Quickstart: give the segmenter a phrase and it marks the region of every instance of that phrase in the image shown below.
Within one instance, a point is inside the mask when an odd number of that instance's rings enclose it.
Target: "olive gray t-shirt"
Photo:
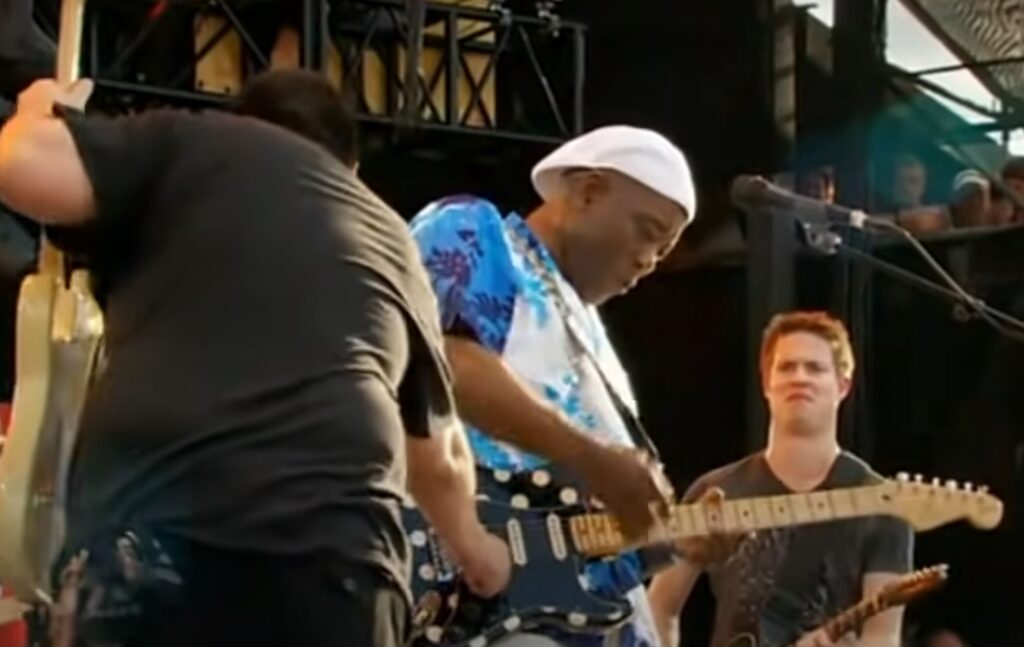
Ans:
[[[716,609],[712,647],[723,647],[744,633],[756,636],[759,647],[781,647],[791,644],[804,633],[817,628],[832,616],[862,599],[862,576],[867,573],[905,573],[912,569],[912,533],[910,527],[899,519],[876,516],[851,519],[758,532],[755,539],[744,541],[728,560],[708,568]],[[728,499],[793,493],[772,472],[763,454],[759,452],[703,475],[687,491],[684,500],[696,500],[708,487],[717,486],[723,489]],[[841,452],[825,479],[816,491],[873,484],[882,480],[867,464],[849,452]]]

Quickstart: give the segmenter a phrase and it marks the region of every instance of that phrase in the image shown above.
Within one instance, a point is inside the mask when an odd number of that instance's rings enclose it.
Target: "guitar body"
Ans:
[[[858,632],[867,620],[892,607],[905,605],[942,585],[948,577],[948,565],[938,564],[909,573],[887,584],[875,594],[863,599],[827,620],[820,628],[834,643],[851,632]],[[790,647],[806,632],[797,630],[795,623],[774,622],[762,616],[760,624],[760,638],[749,633],[738,634],[727,643],[727,647]]]
[[[50,603],[51,569],[65,538],[64,504],[67,473],[81,411],[103,329],[102,314],[90,292],[88,275],[80,270],[66,275],[63,255],[42,236],[37,272],[24,279],[19,295],[16,328],[16,377],[10,429],[0,459],[0,582],[26,603]],[[60,27],[56,76],[57,82],[67,89],[78,79],[84,0],[61,0]],[[82,112],[88,96],[78,93],[64,107]]]
[[[49,601],[51,566],[64,540],[64,486],[78,421],[102,330],[102,316],[88,289],[86,275],[76,272],[68,286],[53,273],[42,272],[26,277],[19,293],[16,330],[16,379],[10,429],[0,460],[0,580],[25,602]]]
[[[626,600],[605,600],[587,592],[584,574],[587,563],[647,546],[685,538],[796,526],[849,518],[884,515],[903,519],[920,532],[963,518],[980,528],[994,528],[1002,521],[1003,503],[983,489],[959,488],[953,481],[925,483],[923,477],[904,475],[878,484],[816,492],[735,499],[717,503],[691,503],[672,506],[665,518],[645,539],[627,541],[611,516],[586,505],[577,489],[545,470],[517,473],[498,470],[478,473],[479,515],[489,530],[504,540],[510,548],[513,565],[510,587],[494,600],[482,601],[466,591],[435,533],[413,507],[406,510],[404,524],[413,549],[414,643],[481,647],[509,633],[549,627],[577,633],[604,633],[625,623],[634,611]],[[736,636],[735,645],[785,646],[797,638],[790,627],[780,626],[781,635],[762,626],[763,636]],[[830,622],[829,630],[839,637],[855,627],[865,613],[878,613],[879,603],[874,599]],[[938,577],[927,569],[897,583],[907,587]]]
[[[416,509],[406,509],[404,520],[413,550],[412,589],[416,608],[414,645],[438,644],[473,647],[491,643],[513,632],[553,629],[574,633],[603,633],[619,627],[632,616],[632,607],[627,600],[608,600],[586,592],[583,573],[589,559],[574,548],[566,523],[571,516],[587,512],[582,505],[558,505],[543,493],[557,494],[555,489],[531,482],[530,477],[499,472],[496,479],[488,471],[480,476],[481,496],[477,508],[482,522],[510,546],[513,556],[513,569],[510,584],[504,593],[491,600],[483,600],[473,595],[462,585],[454,566],[446,556],[437,536]]]

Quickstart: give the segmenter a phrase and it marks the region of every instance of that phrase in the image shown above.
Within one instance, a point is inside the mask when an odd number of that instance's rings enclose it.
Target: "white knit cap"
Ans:
[[[565,143],[535,165],[531,174],[534,187],[542,199],[549,200],[564,192],[563,174],[566,170],[576,168],[611,169],[631,178],[684,208],[689,223],[696,213],[696,194],[689,165],[683,153],[665,137],[651,130],[622,125],[616,125],[595,129]]]

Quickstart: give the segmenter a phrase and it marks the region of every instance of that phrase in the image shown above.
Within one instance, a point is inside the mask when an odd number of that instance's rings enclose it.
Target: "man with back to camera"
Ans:
[[[80,600],[72,616],[77,645],[338,645],[392,645],[405,641],[409,623],[408,547],[398,514],[406,480],[416,499],[452,550],[474,592],[489,596],[505,586],[510,568],[506,546],[481,526],[473,504],[472,463],[454,412],[433,295],[404,222],[359,181],[350,168],[356,158],[355,124],[326,80],[306,72],[271,72],[251,82],[233,114],[159,111],[116,119],[70,116],[54,107],[77,99],[50,80],[36,82],[19,97],[17,113],[0,132],[0,197],[12,207],[40,221],[57,245],[83,259],[93,274],[106,325],[104,366],[87,398],[70,474],[66,558],[78,572],[61,596]]]

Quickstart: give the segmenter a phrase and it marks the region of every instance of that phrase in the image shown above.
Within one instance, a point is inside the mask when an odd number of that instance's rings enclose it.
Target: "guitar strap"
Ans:
[[[637,416],[609,377],[584,334],[582,325],[572,311],[558,282],[544,262],[538,256],[537,250],[517,232],[509,228],[511,238],[517,250],[531,265],[539,275],[554,303],[574,345],[578,352],[577,356],[585,357],[596,371],[617,412],[624,424],[635,446],[649,453],[652,458],[659,459],[659,454],[653,441]]]
[[[558,282],[549,269],[538,256],[538,252],[517,232],[509,228],[511,238],[517,250],[534,268],[543,282],[555,305],[578,352],[576,357],[585,357],[595,369],[618,414],[626,427],[635,446],[645,451],[655,460],[661,460],[656,446],[639,419],[607,374],[584,334],[582,325],[577,319],[567,301]],[[673,543],[651,545],[637,550],[641,565],[640,579],[646,579],[676,563],[682,556]]]

